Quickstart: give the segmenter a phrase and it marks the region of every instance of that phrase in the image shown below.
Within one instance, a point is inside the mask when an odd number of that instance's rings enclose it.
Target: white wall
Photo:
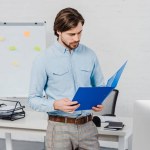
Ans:
[[[53,30],[53,24],[55,16],[60,9],[67,7],[73,7],[79,10],[84,17],[86,21],[82,38],[82,42],[93,49],[97,54],[101,64],[104,75],[106,80],[122,65],[124,61],[128,59],[128,63],[117,88],[121,91],[117,103],[116,114],[120,116],[132,116],[134,100],[139,99],[149,99],[150,97],[149,86],[150,88],[150,71],[149,67],[150,61],[150,41],[149,43],[150,35],[150,1],[148,0],[81,0],[80,1],[74,0],[0,0],[0,21],[17,22],[47,21],[47,42],[49,46],[54,41]]]

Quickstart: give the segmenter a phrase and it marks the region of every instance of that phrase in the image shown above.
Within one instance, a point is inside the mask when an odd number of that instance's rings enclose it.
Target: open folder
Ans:
[[[109,78],[105,87],[79,87],[74,97],[73,96],[73,101],[79,101],[77,102],[81,105],[80,106],[76,111],[81,110],[88,110],[92,109],[93,106],[97,106],[98,104],[102,104],[102,103],[105,99],[117,85],[121,75],[126,65],[127,61],[119,68],[119,69],[114,75]]]

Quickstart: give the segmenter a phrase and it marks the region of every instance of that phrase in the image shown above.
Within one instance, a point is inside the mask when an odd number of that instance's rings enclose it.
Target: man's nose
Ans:
[[[80,36],[79,35],[75,35],[74,37],[74,41],[78,42],[80,40]]]

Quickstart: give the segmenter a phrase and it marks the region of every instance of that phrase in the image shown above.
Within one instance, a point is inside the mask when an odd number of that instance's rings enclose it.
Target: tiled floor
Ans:
[[[21,141],[13,141],[13,146],[14,150],[44,150],[44,144],[40,142],[35,142]],[[5,146],[5,141],[2,139],[0,139],[0,150],[5,150],[6,149]],[[103,147],[99,150],[116,150],[118,149],[105,148]]]

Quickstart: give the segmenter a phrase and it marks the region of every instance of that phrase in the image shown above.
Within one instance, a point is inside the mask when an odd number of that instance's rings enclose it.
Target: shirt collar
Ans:
[[[65,53],[70,51],[65,47],[62,45],[56,40],[55,43],[55,45],[61,53]],[[77,48],[73,49],[73,51],[77,51],[77,50],[79,46]]]
[[[64,53],[68,50],[66,48],[57,41],[55,41],[55,45],[60,52]]]

